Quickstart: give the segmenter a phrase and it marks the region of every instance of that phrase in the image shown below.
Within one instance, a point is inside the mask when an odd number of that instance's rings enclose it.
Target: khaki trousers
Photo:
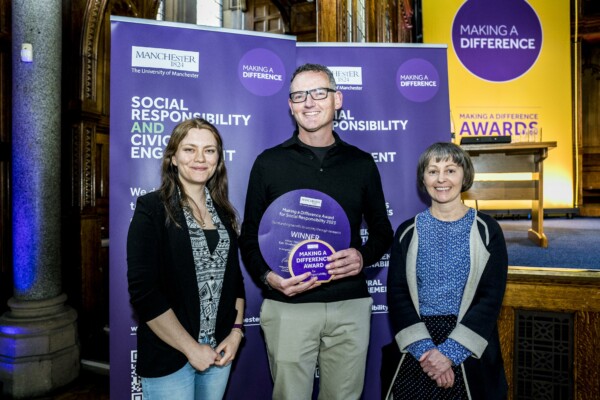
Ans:
[[[372,297],[328,303],[291,304],[265,299],[260,309],[261,327],[264,332],[272,378],[274,379],[273,400],[309,400],[312,396],[315,371],[318,363],[320,373],[319,400],[346,400],[359,399],[363,390],[366,360],[369,342]]]

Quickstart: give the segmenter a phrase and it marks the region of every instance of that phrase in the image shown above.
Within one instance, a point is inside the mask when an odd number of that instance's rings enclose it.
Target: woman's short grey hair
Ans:
[[[464,175],[461,193],[469,190],[473,184],[475,173],[471,159],[467,152],[463,150],[460,146],[450,142],[440,142],[430,145],[420,156],[417,168],[417,176],[418,186],[420,190],[426,193],[426,188],[424,184],[424,177],[425,171],[432,160],[436,162],[451,160],[459,166],[463,168]]]

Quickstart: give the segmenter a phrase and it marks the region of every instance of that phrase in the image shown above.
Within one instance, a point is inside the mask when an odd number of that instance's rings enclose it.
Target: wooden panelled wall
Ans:
[[[79,330],[83,358],[108,359],[107,354],[96,354],[102,347],[98,345],[103,339],[104,329],[108,324],[109,289],[108,284],[108,239],[109,157],[110,15],[155,19],[158,8],[158,0],[89,0],[64,2],[63,8],[65,28],[63,51],[63,94],[64,98],[63,141],[63,188],[64,238],[63,285],[71,303],[79,312]]]
[[[69,297],[69,303],[78,309],[83,358],[92,353],[97,345],[94,337],[108,321],[108,179],[110,15],[118,15],[154,19],[158,8],[158,0],[64,0],[63,5],[64,34],[63,39],[63,176],[64,254],[63,285]],[[569,312],[575,316],[574,337],[575,348],[574,385],[576,399],[600,399],[600,380],[597,361],[600,357],[600,279],[574,274],[511,270],[500,326],[506,368],[512,383],[514,339],[514,315],[518,309]],[[10,0],[0,0],[0,166],[0,257],[1,311],[6,310],[6,301],[12,292],[11,254],[10,169],[11,61]],[[265,0],[246,0],[248,20],[263,18],[266,14],[255,12],[254,5],[271,6],[265,2],[271,1],[280,13],[279,17],[268,7],[267,20],[281,18],[281,22],[251,25],[250,29],[265,30],[276,25],[283,33],[296,35],[300,41],[347,41],[349,29],[346,17],[348,0],[287,1]],[[578,155],[600,154],[599,126],[600,92],[598,85],[600,24],[597,17],[580,19],[582,40],[579,76],[577,120],[581,127]],[[366,0],[366,42],[413,42],[418,35],[414,28],[413,2],[409,0]],[[586,168],[599,172],[587,156],[583,161],[584,171],[579,175],[586,183]],[[191,2],[171,0],[177,2],[179,7],[165,9],[177,18],[181,4]],[[588,6],[596,0],[583,0]]]
[[[283,34],[290,31],[289,24],[287,25],[276,5],[269,0],[247,0],[247,7],[245,15],[245,30],[279,34]]]
[[[414,12],[412,0],[385,0],[381,1],[365,0],[366,32],[366,42],[393,43],[408,43],[414,41],[413,16]],[[316,1],[318,19],[317,40],[321,42],[348,42],[349,31],[353,32],[352,37],[356,37],[356,22],[353,18],[353,26],[348,26],[348,13],[356,16],[357,0],[350,2],[346,0],[333,0],[329,1]]]
[[[578,16],[577,25],[573,26],[577,65],[576,74],[576,96],[579,106],[574,108],[576,110],[578,177],[578,196],[581,215],[600,217],[600,57],[600,2],[596,0],[582,0],[578,3]]]
[[[517,310],[563,313],[572,314],[574,322],[573,330],[570,334],[573,345],[573,367],[572,372],[573,386],[572,399],[581,400],[596,400],[600,398],[600,308],[600,273],[579,271],[569,271],[553,269],[511,268],[509,272],[508,284],[499,321],[499,330],[504,363],[510,390],[509,399],[518,399],[514,394],[514,385],[517,375],[514,367],[516,361],[514,357],[516,344],[515,318]],[[566,397],[550,397],[562,399]]]

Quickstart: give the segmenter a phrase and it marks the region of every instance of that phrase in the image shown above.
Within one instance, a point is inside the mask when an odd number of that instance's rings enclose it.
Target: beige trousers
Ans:
[[[319,400],[346,400],[359,399],[363,389],[366,360],[369,342],[372,297],[328,303],[290,304],[266,299],[261,306],[261,326],[266,340],[269,363],[274,384],[273,400],[308,400],[312,398],[313,384],[317,362],[319,369]]]

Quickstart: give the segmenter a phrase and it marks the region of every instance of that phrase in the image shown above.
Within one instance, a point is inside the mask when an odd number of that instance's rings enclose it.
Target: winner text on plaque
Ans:
[[[326,282],[332,278],[324,267],[328,264],[326,258],[334,252],[348,247],[350,242],[350,227],[348,219],[342,207],[332,198],[326,194],[319,191],[307,189],[302,189],[289,192],[279,197],[267,208],[260,222],[258,239],[261,253],[269,266],[273,271],[286,278],[308,272],[317,277],[319,281]]]

